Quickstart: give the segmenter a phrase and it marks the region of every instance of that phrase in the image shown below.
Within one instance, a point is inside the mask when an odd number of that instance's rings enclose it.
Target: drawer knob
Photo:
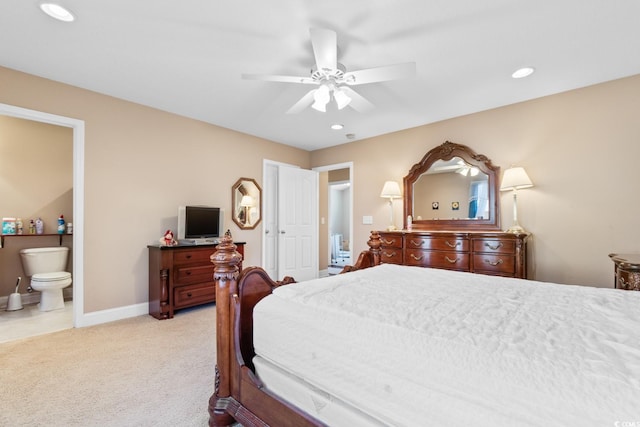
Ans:
[[[383,252],[382,254],[388,258],[391,258],[395,256],[397,254],[394,252]]]
[[[190,292],[188,292],[187,295],[187,297],[191,298],[192,297],[192,293]]]
[[[388,240],[383,238],[382,241],[385,245],[391,245],[395,243],[395,239],[391,240]]]
[[[186,270],[186,275],[191,275],[191,271],[189,269],[187,272]]]
[[[447,256],[445,254],[445,260],[452,264],[458,263],[457,262],[461,259],[457,257],[455,259],[451,259]]]
[[[410,254],[411,258],[412,258],[417,261],[421,261],[423,259],[423,255],[417,256],[413,255],[415,254]]]
[[[417,247],[421,247],[422,246],[422,242],[421,240],[417,241],[416,241],[412,239],[411,238],[410,242],[413,246]]]
[[[193,256],[189,254],[187,256],[186,254],[186,259],[189,259]]]
[[[489,259],[485,259],[485,263],[486,263],[492,266],[495,266],[499,265],[503,263],[503,260],[501,259],[496,260],[498,261],[493,262]]]
[[[502,247],[503,246],[502,242],[498,242],[498,244],[497,245],[493,245],[489,244],[491,243],[485,242],[485,246],[492,250],[496,250]]]
[[[453,248],[454,248],[460,245],[460,242],[458,241],[453,242],[455,243],[448,242],[450,241],[445,241],[445,244],[450,247]]]

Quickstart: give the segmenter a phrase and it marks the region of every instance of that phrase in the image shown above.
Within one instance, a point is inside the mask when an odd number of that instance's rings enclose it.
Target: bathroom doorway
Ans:
[[[60,245],[72,247],[72,271],[73,284],[71,288],[71,304],[64,304],[66,309],[40,313],[32,310],[32,294],[27,292],[29,281],[24,276],[19,292],[23,296],[24,310],[5,312],[3,304],[0,316],[9,315],[3,319],[2,326],[10,329],[11,333],[1,334],[4,338],[19,338],[84,325],[83,308],[83,246],[84,200],[83,196],[84,178],[84,121],[26,109],[5,104],[0,104],[0,117],[23,120],[27,123],[51,125],[72,130],[68,141],[72,148],[71,171],[66,171],[72,178],[71,190],[59,197],[72,199],[72,207],[73,235],[18,238],[5,237],[5,240],[13,239],[12,243],[4,243],[16,246],[55,246]],[[14,177],[11,185],[20,185],[20,178]],[[31,239],[45,239],[38,243],[24,242]],[[14,256],[11,262],[20,263],[19,256]],[[55,230],[55,224],[49,224],[49,230]],[[24,233],[28,233],[28,223],[24,228]],[[9,211],[1,214],[8,215]],[[50,205],[54,201],[47,201]],[[13,243],[23,241],[17,245]],[[10,207],[5,205],[5,210]],[[31,215],[30,211],[25,215]]]
[[[347,162],[315,168],[313,169],[320,172],[320,215],[320,247],[319,256],[320,276],[332,275],[340,272],[345,265],[351,265],[353,261],[352,243],[353,229],[353,162]]]

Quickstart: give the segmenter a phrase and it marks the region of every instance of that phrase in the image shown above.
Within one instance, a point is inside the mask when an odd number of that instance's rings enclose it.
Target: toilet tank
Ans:
[[[67,264],[69,248],[65,247],[45,247],[41,248],[33,248],[20,250],[21,261],[26,275],[30,277],[35,274],[44,273],[65,271]]]

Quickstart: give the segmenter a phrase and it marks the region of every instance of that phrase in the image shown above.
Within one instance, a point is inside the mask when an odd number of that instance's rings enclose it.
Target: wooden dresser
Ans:
[[[189,245],[168,246],[148,245],[149,255],[149,314],[158,319],[172,319],[176,310],[215,301],[215,283],[213,277],[214,265],[210,262],[210,257],[216,250],[216,244],[195,246]],[[244,256],[244,242],[235,242],[237,252]]]
[[[380,231],[381,251],[380,250],[381,262],[455,270],[492,275],[521,278],[527,278],[527,244],[528,234],[515,234],[500,232],[470,232],[426,231]]]
[[[640,254],[614,254],[608,254],[614,263],[614,287],[617,289],[640,291]]]

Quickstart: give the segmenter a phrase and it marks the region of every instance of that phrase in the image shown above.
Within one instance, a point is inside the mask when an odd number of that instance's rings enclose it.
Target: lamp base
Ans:
[[[520,225],[514,224],[516,225],[512,225],[508,230],[507,228],[506,233],[519,234],[527,234],[527,233]]]

